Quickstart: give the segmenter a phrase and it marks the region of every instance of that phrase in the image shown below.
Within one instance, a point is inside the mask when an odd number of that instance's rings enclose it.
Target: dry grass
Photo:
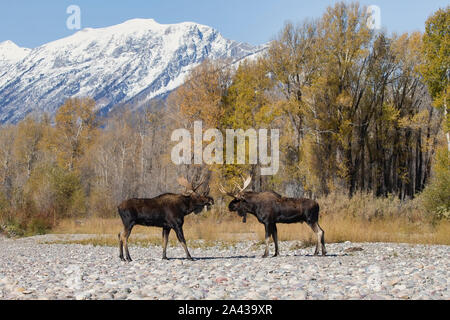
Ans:
[[[393,242],[431,244],[443,244],[450,245],[450,221],[442,221],[436,225],[430,224],[421,211],[419,200],[401,202],[396,198],[375,199],[368,195],[362,195],[356,196],[351,199],[341,195],[333,195],[318,200],[321,207],[320,225],[325,231],[325,239],[327,243],[331,243],[347,241],[358,242]],[[264,240],[264,227],[250,214],[245,225],[236,214],[220,214],[215,212],[197,216],[193,215],[186,217],[184,229],[185,237],[190,240],[202,239],[208,241],[234,242],[244,240]],[[104,245],[117,245],[117,234],[122,230],[122,224],[119,218],[104,219],[100,218],[90,218],[81,220],[62,220],[53,232],[58,233],[69,233],[111,235],[98,242],[104,241]],[[290,225],[278,224],[279,240],[298,240],[306,244],[315,243],[315,236],[309,227],[305,224],[294,224]],[[145,245],[161,243],[161,228],[135,226],[130,239],[131,243]],[[176,244],[176,237],[172,231],[171,238],[172,244]],[[85,240],[91,244],[96,244],[89,240]]]

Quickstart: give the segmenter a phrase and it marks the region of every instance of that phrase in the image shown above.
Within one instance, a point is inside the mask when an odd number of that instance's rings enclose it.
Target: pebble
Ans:
[[[0,240],[0,299],[65,299],[84,300],[197,299],[247,299],[251,300],[268,299],[429,299],[450,299],[448,280],[450,276],[450,246],[440,245],[429,246],[388,243],[347,243],[327,244],[328,257],[312,257],[313,249],[292,250],[296,241],[280,241],[280,257],[261,259],[264,247],[256,245],[258,241],[243,241],[227,247],[222,243],[212,246],[196,246],[190,250],[195,261],[186,260],[183,248],[179,245],[168,249],[169,260],[161,260],[161,246],[140,247],[130,244],[130,252],[134,261],[126,264],[118,259],[118,247],[47,243],[60,239],[58,235],[45,235],[26,238]],[[84,235],[64,235],[65,239],[83,239]],[[393,251],[398,254],[391,259]]]

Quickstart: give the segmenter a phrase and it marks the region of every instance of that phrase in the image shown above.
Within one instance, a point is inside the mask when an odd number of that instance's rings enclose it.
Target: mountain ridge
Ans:
[[[0,123],[16,123],[28,114],[47,112],[53,115],[66,98],[88,96],[96,100],[100,112],[106,114],[117,105],[133,101],[144,103],[156,97],[163,96],[181,85],[189,71],[205,59],[230,59],[235,62],[256,55],[265,50],[265,46],[254,46],[224,38],[216,29],[192,22],[185,22],[174,24],[160,24],[153,19],[131,19],[120,24],[103,28],[85,28],[67,37],[49,42],[33,49],[21,48],[10,41],[3,42],[5,49],[0,46]]]

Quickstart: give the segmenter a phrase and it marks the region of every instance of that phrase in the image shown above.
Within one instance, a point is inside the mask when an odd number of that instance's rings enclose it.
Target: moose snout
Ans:
[[[206,205],[206,209],[209,211],[214,204],[214,200],[211,196],[210,198],[209,196],[208,201]]]

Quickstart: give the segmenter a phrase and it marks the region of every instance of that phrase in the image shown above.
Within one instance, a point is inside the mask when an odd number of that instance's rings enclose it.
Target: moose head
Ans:
[[[233,212],[237,212],[239,216],[243,217],[243,223],[246,223],[247,214],[252,208],[252,204],[247,201],[245,195],[245,189],[250,185],[252,177],[248,176],[245,180],[242,176],[243,183],[242,187],[235,183],[235,187],[233,191],[226,191],[224,187],[219,183],[219,191],[233,198],[233,200],[229,203],[228,207],[229,211]]]
[[[214,205],[214,199],[209,196],[210,189],[209,185],[205,188],[204,188],[203,192],[199,192],[200,186],[204,184],[206,179],[202,178],[200,182],[196,183],[195,186],[187,181],[187,179],[183,177],[179,177],[178,182],[181,186],[185,187],[185,192],[184,190],[183,196],[190,198],[190,203],[194,208],[193,212],[197,214],[202,211],[205,206],[207,210],[210,210],[212,205]]]

